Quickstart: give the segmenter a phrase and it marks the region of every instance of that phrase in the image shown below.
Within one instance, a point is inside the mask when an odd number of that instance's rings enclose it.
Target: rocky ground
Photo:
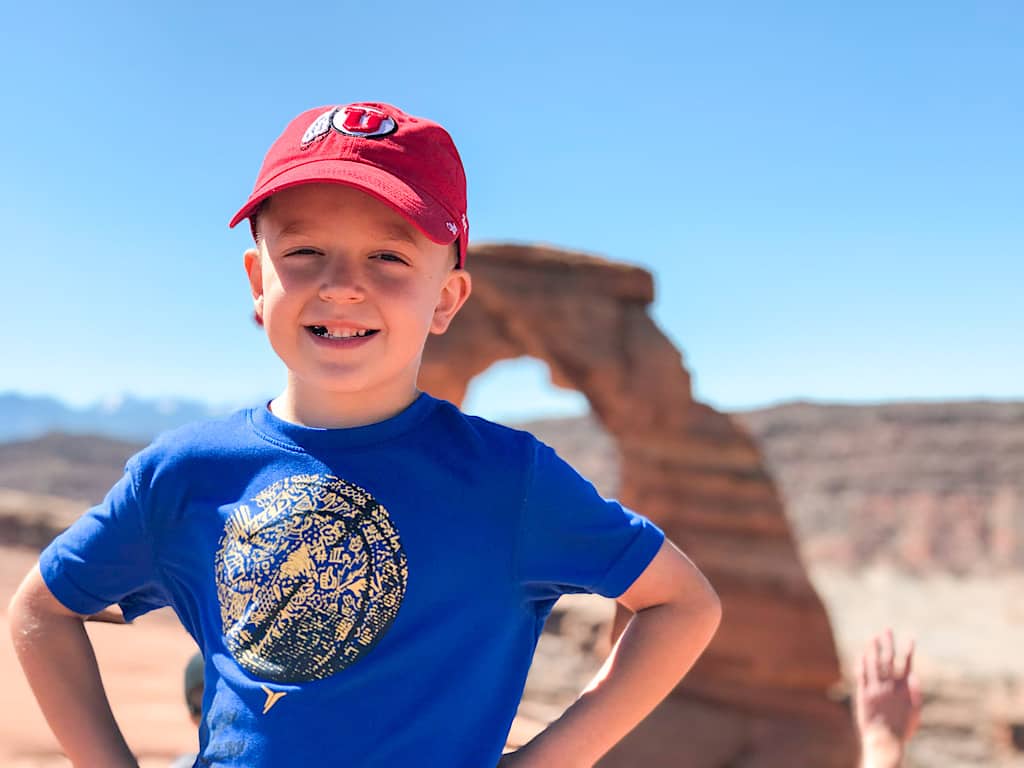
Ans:
[[[1023,768],[1024,758],[1016,756],[1013,742],[1024,730],[1024,660],[1018,651],[1024,644],[1024,577],[963,580],[951,577],[921,579],[885,569],[875,569],[862,576],[818,570],[811,574],[832,615],[843,660],[851,664],[875,627],[893,626],[900,640],[913,635],[918,641],[917,671],[927,696],[921,730],[912,745],[909,765],[915,768]],[[181,671],[194,646],[166,611],[144,617],[130,627],[93,624],[90,629],[113,704],[130,743],[138,750],[144,768],[163,766],[196,741],[181,698]],[[560,602],[539,648],[510,742],[520,744],[558,715],[596,671],[605,648],[604,634],[613,614],[612,602],[592,596],[573,596]],[[0,673],[7,682],[0,690],[0,765],[18,768],[65,766],[37,710],[8,643],[0,643]],[[4,605],[33,556],[27,549],[0,548],[0,599]],[[0,611],[0,631],[7,632],[6,613]]]
[[[178,625],[174,616],[166,611],[159,611],[138,620],[133,626],[88,624],[109,697],[128,740],[138,754],[142,768],[164,768],[179,754],[195,748],[197,737],[186,711],[182,690],[184,665],[195,649],[194,643]],[[69,765],[59,752],[18,665],[10,641],[6,607],[18,582],[35,561],[35,553],[28,549],[3,546],[0,551],[0,677],[4,682],[0,689],[0,763],[5,768],[53,768]]]

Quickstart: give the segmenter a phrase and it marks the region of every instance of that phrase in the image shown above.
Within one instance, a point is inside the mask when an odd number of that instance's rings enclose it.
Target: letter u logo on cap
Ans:
[[[383,111],[371,107],[358,105],[350,105],[339,109],[332,116],[332,125],[334,129],[345,135],[369,138],[382,137],[393,133],[397,127],[396,122]]]

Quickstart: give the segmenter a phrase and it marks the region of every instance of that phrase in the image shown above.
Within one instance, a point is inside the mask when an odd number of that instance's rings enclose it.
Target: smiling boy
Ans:
[[[262,206],[254,223],[259,245],[244,255],[258,316],[275,351],[287,368],[288,384],[283,395],[272,403],[271,409],[286,420],[313,426],[344,427],[379,422],[412,403],[422,353],[428,333],[443,333],[470,293],[470,278],[465,269],[453,269],[458,255],[456,246],[435,243],[389,206],[352,187],[336,184],[311,183],[284,189]]]
[[[249,219],[256,242],[244,259],[257,317],[288,373],[283,393],[266,404],[168,433],[128,461],[124,477],[101,502],[50,544],[11,602],[11,628],[19,658],[51,727],[75,766],[136,766],[136,761],[114,721],[82,620],[117,602],[128,621],[154,608],[170,605],[203,651],[206,681],[197,766],[312,766],[477,768],[591,766],[674,688],[711,639],[721,615],[717,596],[697,569],[650,521],[597,494],[592,486],[533,436],[473,417],[416,389],[420,361],[428,334],[444,332],[471,292],[464,174],[457,151],[443,127],[385,104],[363,103],[313,110],[297,117],[269,150],[253,193],[231,223]],[[540,631],[560,594],[588,591],[611,596],[636,613],[598,675],[565,714],[519,751],[500,757]]]

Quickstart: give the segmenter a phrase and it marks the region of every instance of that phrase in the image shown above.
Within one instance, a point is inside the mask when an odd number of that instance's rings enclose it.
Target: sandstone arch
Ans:
[[[829,698],[828,692],[841,676],[828,617],[801,564],[776,489],[752,440],[726,416],[694,400],[680,353],[656,327],[646,311],[654,296],[653,277],[642,269],[579,254],[536,246],[488,245],[473,247],[468,262],[474,278],[474,294],[447,334],[429,341],[421,374],[421,386],[437,396],[461,403],[470,380],[499,360],[529,355],[548,363],[555,384],[580,391],[619,446],[622,459],[620,496],[625,503],[651,517],[700,565],[724,599],[723,625],[708,652],[686,680],[653,715],[600,764],[609,768],[717,768],[721,766],[848,768],[856,763],[855,742],[847,708]]]

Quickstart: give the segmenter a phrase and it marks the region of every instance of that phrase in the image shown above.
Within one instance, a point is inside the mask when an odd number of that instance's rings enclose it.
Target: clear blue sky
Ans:
[[[456,139],[469,172],[471,233],[478,240],[552,243],[643,265],[657,277],[656,320],[683,351],[699,398],[726,409],[801,397],[844,401],[1024,396],[1024,45],[1024,3],[1007,2],[815,2],[774,3],[179,3],[31,2],[7,7],[0,42],[4,86],[0,141],[0,231],[3,245],[0,390],[53,394],[77,404],[120,393],[237,403],[276,393],[284,380],[280,365],[249,318],[250,306],[240,259],[249,235],[225,225],[250,189],[264,152],[289,119],[310,106],[367,99],[389,101],[444,122]],[[499,418],[574,407],[579,401],[551,394],[537,365],[504,365],[485,375],[473,393],[472,408]]]

